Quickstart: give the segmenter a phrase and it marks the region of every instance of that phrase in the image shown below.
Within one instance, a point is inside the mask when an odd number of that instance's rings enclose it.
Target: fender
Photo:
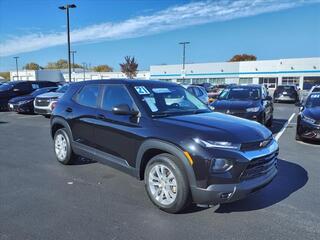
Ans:
[[[145,152],[151,149],[156,149],[164,151],[169,153],[175,156],[179,159],[180,159],[183,166],[189,182],[189,184],[191,188],[196,187],[196,180],[195,176],[194,171],[188,160],[184,154],[182,149],[179,148],[175,145],[174,144],[157,139],[148,139],[142,143],[138,151],[136,161],[136,168],[138,173],[142,164],[142,159]]]
[[[57,116],[55,116],[55,117],[51,119],[51,136],[53,139],[54,135],[53,137],[52,127],[56,124],[62,125],[67,131],[67,132],[70,137],[72,141],[71,142],[73,141],[73,137],[71,129],[68,123],[64,118]]]

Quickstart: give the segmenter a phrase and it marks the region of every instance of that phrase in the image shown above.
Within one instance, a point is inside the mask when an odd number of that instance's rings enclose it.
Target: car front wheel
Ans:
[[[169,154],[161,154],[152,158],[148,163],[146,167],[145,176],[145,184],[146,190],[150,199],[156,206],[165,211],[171,213],[175,213],[179,212],[183,210],[189,205],[190,201],[190,196],[188,182],[182,168],[178,163],[179,159]]]
[[[54,148],[56,157],[59,162],[66,165],[69,164],[71,164],[74,157],[70,142],[70,139],[65,129],[63,128],[58,130],[57,130],[54,136]]]

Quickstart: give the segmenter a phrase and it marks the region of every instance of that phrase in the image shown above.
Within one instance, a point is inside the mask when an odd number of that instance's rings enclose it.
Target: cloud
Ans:
[[[166,9],[147,16],[139,16],[120,22],[108,22],[89,26],[73,30],[71,33],[71,39],[72,43],[80,43],[97,42],[140,37],[192,26],[213,22],[224,21],[288,9],[301,6],[307,4],[320,2],[320,0],[298,0],[294,1],[290,0],[239,0],[235,1],[227,0],[206,0],[208,1],[192,2],[187,4],[170,7]],[[8,39],[0,42],[0,56],[3,57],[26,52],[30,52],[50,47],[66,44],[66,32],[43,33],[39,32],[21,36],[11,37]]]

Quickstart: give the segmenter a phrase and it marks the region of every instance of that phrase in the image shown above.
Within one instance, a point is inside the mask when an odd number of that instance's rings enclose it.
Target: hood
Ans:
[[[25,96],[21,96],[13,98],[9,100],[9,103],[17,103],[21,101],[32,100],[34,100],[34,97],[31,95],[23,95]]]
[[[59,98],[63,96],[64,94],[65,93],[53,92],[49,92],[47,93],[41,94],[36,97],[39,98]]]
[[[316,119],[314,120],[319,121],[320,119],[320,107],[313,107],[311,108],[307,108],[303,111],[303,115],[304,115],[311,118]]]
[[[260,124],[256,122],[232,116],[220,113],[215,113],[211,112],[213,113],[208,113],[189,115],[166,117],[167,118],[159,118],[158,121],[172,125],[176,125],[176,130],[180,126],[184,127],[188,129],[186,134],[190,133],[194,137],[209,139],[215,141],[228,141],[236,143],[243,143],[261,141],[268,138],[273,134],[267,128]]]
[[[244,111],[248,108],[261,106],[260,105],[261,101],[259,100],[244,100],[246,101],[240,100],[216,100],[212,105],[215,109],[216,110],[225,110],[238,111],[236,110]]]

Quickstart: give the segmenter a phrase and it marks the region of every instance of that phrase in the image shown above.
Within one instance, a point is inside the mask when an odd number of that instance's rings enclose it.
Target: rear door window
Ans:
[[[91,84],[83,87],[77,95],[75,99],[76,102],[81,105],[89,107],[96,108],[97,107],[99,92],[99,85],[91,85]]]

